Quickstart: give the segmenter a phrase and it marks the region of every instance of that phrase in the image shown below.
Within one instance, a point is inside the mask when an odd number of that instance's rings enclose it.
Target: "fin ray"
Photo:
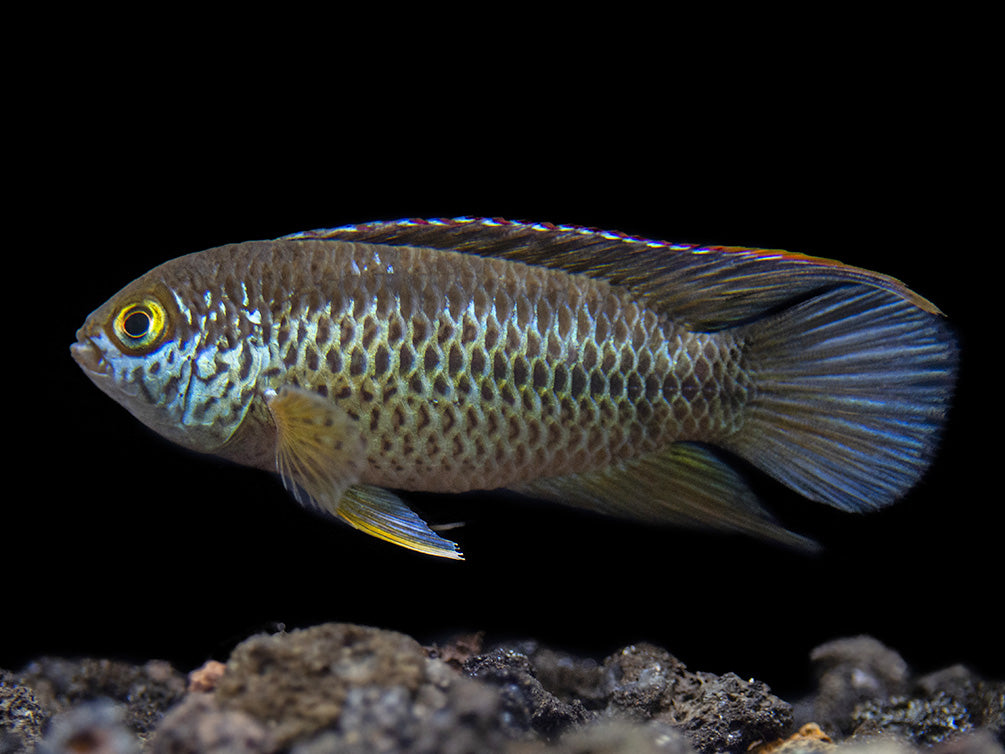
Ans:
[[[360,483],[347,489],[336,507],[335,513],[355,528],[381,539],[418,552],[452,559],[463,560],[463,556],[456,543],[439,536],[397,496],[385,489]]]
[[[672,444],[665,450],[621,462],[592,472],[539,479],[510,487],[514,491],[607,514],[658,523],[741,532],[803,550],[815,550],[815,543],[780,526],[764,510],[740,474],[702,445],[681,442]]]
[[[692,329],[710,331],[735,326],[827,287],[855,282],[886,290],[930,313],[940,313],[936,306],[893,277],[834,261],[780,250],[668,243],[576,226],[519,223],[498,219],[464,217],[449,219],[381,221],[293,234],[285,239],[339,240],[397,246],[418,246],[502,258],[588,275],[625,287],[643,297],[650,306]]]
[[[884,507],[905,493],[920,477],[932,459],[953,392],[958,355],[955,340],[941,318],[931,316],[886,291],[846,285],[744,329],[739,335],[747,342],[748,364],[756,386],[756,395],[747,410],[743,429],[722,444],[808,498],[852,512]]]
[[[289,386],[267,393],[266,401],[277,428],[276,465],[286,487],[301,504],[308,504],[330,513],[365,533],[418,552],[455,559],[463,559],[456,544],[436,534],[394,494],[377,487],[358,483],[365,452],[364,440],[355,421],[335,404],[322,396],[299,388]]]
[[[266,402],[277,429],[276,466],[286,488],[302,504],[308,504],[333,514],[344,491],[358,480],[365,450],[363,439],[355,422],[334,403],[317,394],[295,387],[285,386],[279,391],[267,391]]]

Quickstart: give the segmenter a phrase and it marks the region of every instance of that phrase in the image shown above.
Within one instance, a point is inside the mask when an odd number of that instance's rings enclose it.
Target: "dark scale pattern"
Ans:
[[[367,440],[367,482],[396,488],[452,491],[503,486],[525,480],[598,468],[615,460],[657,450],[675,439],[712,439],[734,428],[746,390],[739,345],[722,336],[688,334],[601,281],[518,263],[439,251],[302,242],[299,257],[277,244],[274,262],[263,265],[262,300],[258,307],[269,320],[269,361],[260,390],[294,384],[325,393],[353,417]]]

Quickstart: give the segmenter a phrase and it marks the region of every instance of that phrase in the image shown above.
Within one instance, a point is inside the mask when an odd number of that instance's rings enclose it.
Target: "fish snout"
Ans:
[[[100,348],[92,341],[82,326],[77,332],[77,342],[70,345],[71,356],[82,369],[89,374],[102,375],[106,374],[107,363]]]

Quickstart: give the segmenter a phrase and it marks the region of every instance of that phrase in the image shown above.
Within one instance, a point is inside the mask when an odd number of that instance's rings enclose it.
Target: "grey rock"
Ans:
[[[19,681],[10,671],[0,670],[0,754],[27,750],[35,745],[41,738],[43,727],[49,717],[49,712],[36,698],[31,688]]]
[[[108,700],[97,700],[80,704],[54,716],[46,734],[36,748],[37,754],[74,754],[78,752],[94,752],[98,754],[139,754],[140,743],[136,733],[128,728],[125,721],[126,716],[124,708]]]
[[[813,709],[813,718],[825,730],[844,735],[850,735],[856,726],[852,716],[856,707],[863,703],[887,698],[907,692],[909,676],[907,664],[899,654],[870,636],[860,636],[831,641],[813,649],[810,657],[818,687]]]
[[[238,645],[232,653],[215,693],[223,708],[240,710],[266,725],[281,747],[332,726],[339,720],[350,689],[360,686],[381,685],[385,687],[402,686],[409,695],[413,694],[422,681],[425,658],[419,643],[401,634],[346,624],[325,624],[306,629],[267,636],[255,636]]]
[[[978,728],[997,738],[1000,746],[1002,734],[1002,713],[1005,684],[984,682],[957,667],[921,678],[913,694],[893,696],[884,699],[867,701],[857,706],[852,715],[854,730],[852,739],[877,735],[894,736],[921,746],[948,743]]]
[[[0,753],[33,751],[50,754],[81,750],[134,754],[223,754],[317,754],[334,751],[362,754],[603,754],[610,752],[694,754],[826,754],[836,747],[843,754],[912,754],[924,750],[939,754],[1004,754],[1005,683],[985,681],[960,665],[913,679],[900,655],[867,636],[840,640],[816,648],[812,657],[820,688],[806,703],[808,720],[819,720],[825,734],[790,736],[793,710],[759,681],[692,671],[665,649],[649,644],[630,645],[599,662],[522,641],[484,648],[480,637],[428,650],[401,633],[347,624],[326,624],[298,631],[253,637],[235,648],[222,673],[185,693],[185,679],[164,662],[137,666],[108,660],[40,659],[18,675],[0,670]]]
[[[649,644],[631,645],[605,659],[603,667],[608,713],[641,720],[648,719],[668,708],[669,704],[668,694],[672,692],[677,681],[686,675],[686,666],[665,650]]]
[[[527,653],[511,647],[501,647],[489,653],[473,657],[464,664],[464,671],[471,677],[498,687],[502,699],[504,722],[516,734],[526,730],[531,730],[546,738],[553,738],[571,726],[585,722],[591,717],[580,700],[565,701],[546,689],[536,676],[535,670]]]
[[[578,657],[568,653],[538,646],[534,643],[529,654],[536,677],[547,691],[564,700],[578,700],[589,710],[602,709],[606,702],[603,670],[603,666],[592,658]]]
[[[608,658],[603,665],[610,691],[608,713],[622,713],[633,719],[651,719],[669,724],[681,731],[698,752],[745,751],[754,742],[777,739],[791,730],[793,719],[791,706],[772,694],[765,684],[755,681],[745,681],[731,673],[720,676],[708,673],[688,671],[685,665],[661,648],[643,644],[629,647]]]
[[[448,668],[442,661],[429,659],[422,648],[411,638],[395,632],[346,624],[326,624],[299,631],[251,638],[235,648],[214,693],[221,709],[241,711],[263,725],[279,748],[296,746],[300,752],[334,750],[349,752],[489,752],[498,750],[506,739],[501,727],[501,703],[497,692]]]
[[[556,742],[550,743],[541,742],[515,743],[508,747],[505,754],[694,754],[694,750],[684,735],[671,727],[660,723],[639,723],[606,719],[601,719],[570,731]]]
[[[946,694],[941,693],[930,699],[897,696],[880,701],[870,701],[860,704],[853,713],[854,736],[891,735],[921,745],[929,745],[942,742],[953,736],[973,728],[973,721],[967,707],[958,700]]]
[[[347,698],[342,717],[335,729],[324,732],[310,741],[298,744],[292,750],[294,754],[320,754],[335,751],[352,754],[389,753],[436,754],[470,754],[502,751],[508,739],[497,726],[500,709],[498,696],[487,687],[449,672],[455,677],[441,693],[431,693],[427,688],[412,701],[401,687],[385,689],[371,687],[353,689]]]
[[[165,716],[150,743],[150,753],[155,754],[256,754],[275,751],[277,747],[274,740],[263,724],[240,710],[222,710],[213,695],[204,693],[191,693]]]
[[[125,725],[136,733],[144,741],[169,708],[183,697],[185,688],[185,677],[164,661],[152,661],[139,665],[109,659],[90,659],[72,660],[60,658],[44,657],[26,666],[19,675],[20,681],[31,688],[39,702],[53,715],[87,701],[107,699],[121,705]]]
[[[978,729],[966,734],[954,737],[942,744],[932,747],[933,754],[1005,754],[1005,749],[990,731]]]
[[[996,737],[999,743],[1005,744],[1005,683],[985,681],[969,669],[961,665],[955,665],[919,678],[914,684],[914,695],[926,699],[931,699],[940,695],[950,697],[965,706],[974,726],[988,731]]]

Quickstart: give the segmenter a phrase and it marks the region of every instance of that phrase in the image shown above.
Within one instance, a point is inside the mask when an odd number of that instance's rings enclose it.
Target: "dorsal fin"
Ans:
[[[284,239],[338,240],[397,246],[417,246],[507,259],[588,275],[625,287],[644,298],[648,305],[692,329],[712,331],[749,321],[788,302],[808,296],[812,291],[852,282],[888,290],[927,312],[941,314],[937,307],[894,278],[832,260],[778,250],[669,243],[576,226],[513,222],[499,219],[461,217],[449,219],[381,221],[292,234]]]

